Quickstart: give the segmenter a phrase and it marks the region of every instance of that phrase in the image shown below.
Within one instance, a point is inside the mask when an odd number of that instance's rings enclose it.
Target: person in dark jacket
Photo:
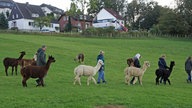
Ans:
[[[141,68],[140,61],[139,61],[141,57],[141,56],[138,52],[133,58],[134,63],[134,67]],[[134,83],[132,82],[136,79],[135,78],[134,76],[130,82],[132,84]]]
[[[187,82],[188,83],[192,82],[191,81],[191,77],[192,65],[192,57],[190,55],[190,58],[189,56],[185,62],[185,70],[188,75]]]
[[[159,59],[158,63],[159,69],[168,69],[169,67],[167,65],[166,60],[165,62],[166,56],[164,55],[162,55]]]
[[[45,66],[46,64],[46,56],[45,52],[47,47],[45,45],[41,45],[43,46],[37,50],[37,61],[36,62],[37,66]],[[39,86],[40,84],[40,79],[37,79],[36,81]]]
[[[100,84],[100,80],[102,79],[102,82],[105,83],[106,83],[106,81],[104,75],[104,65],[105,64],[103,64],[99,70],[98,73],[98,77],[97,84]],[[103,62],[104,63],[104,55],[104,51],[101,50],[99,55],[97,57],[97,61],[100,60],[102,60]]]

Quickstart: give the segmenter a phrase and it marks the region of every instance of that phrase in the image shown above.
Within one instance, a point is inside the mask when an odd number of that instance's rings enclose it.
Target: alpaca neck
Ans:
[[[18,59],[19,60],[21,60],[22,59],[24,55],[22,53]]]
[[[173,65],[170,65],[169,71],[172,72],[173,69]]]
[[[51,64],[52,63],[48,60],[45,67],[46,67],[46,70],[48,70]]]
[[[94,67],[96,70],[96,72],[94,73],[99,72],[97,71],[101,68],[101,64],[100,63],[96,63],[98,64]]]
[[[142,67],[142,72],[144,73],[146,71],[147,67],[144,63]]]

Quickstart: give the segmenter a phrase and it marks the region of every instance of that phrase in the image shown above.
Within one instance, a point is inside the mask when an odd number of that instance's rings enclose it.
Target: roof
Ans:
[[[0,0],[0,8],[10,8],[11,9],[13,5],[14,2],[11,0]]]
[[[18,8],[22,14],[24,18],[29,19],[34,19],[34,17],[32,17],[32,14],[38,14],[39,16],[40,17],[45,16],[40,6],[35,5],[31,5],[27,3],[23,4],[24,3],[16,3],[16,4]]]
[[[58,8],[51,5],[49,5],[42,3],[44,4],[39,5],[42,7],[46,7],[52,11],[54,13],[59,14],[63,14],[65,12],[63,10]]]
[[[81,19],[82,15],[77,15],[79,14],[72,16],[73,19],[77,21],[78,20],[79,21],[83,21],[82,17]],[[87,15],[85,15],[86,17],[85,21],[88,22],[92,22],[93,18],[91,16]],[[64,16],[67,16],[66,13],[64,13],[59,17],[58,21],[59,20]]]
[[[123,17],[118,14],[118,13],[113,10],[108,8],[103,8],[115,17],[120,20],[123,20]]]

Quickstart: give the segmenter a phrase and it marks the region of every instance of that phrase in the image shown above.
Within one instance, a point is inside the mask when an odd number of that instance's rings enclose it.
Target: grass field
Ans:
[[[188,56],[192,55],[192,40],[156,38],[149,39],[145,38],[141,39],[113,39],[91,38],[54,37],[54,36],[24,35],[14,34],[0,34],[0,57],[2,62],[5,57],[12,57],[19,58],[19,51],[26,51],[24,58],[32,58],[37,49],[43,44],[47,45],[47,50],[45,54],[55,56],[56,62],[51,65],[48,74],[45,78],[45,87],[36,87],[35,79],[30,79],[27,81],[28,87],[23,89],[21,82],[22,78],[20,74],[11,76],[11,68],[9,68],[9,76],[5,76],[3,61],[0,66],[0,108],[75,108],[95,108],[98,106],[105,106],[110,105],[111,108],[119,106],[126,108],[191,108],[192,104],[191,100],[192,94],[192,84],[186,83],[187,75],[184,70],[184,62]],[[74,79],[73,69],[80,64],[73,61],[73,60],[76,55],[81,52],[85,52],[85,64],[95,66],[96,64],[96,58],[100,50],[105,50],[105,75],[107,82],[107,84],[94,85],[92,81],[89,87],[86,84],[87,77],[81,77],[82,86],[73,85],[73,77]],[[126,59],[135,55],[136,53],[140,53],[142,57],[140,61],[142,65],[145,60],[150,61],[151,65],[144,75],[143,80],[143,87],[138,84],[129,86],[124,84],[124,74],[123,70],[127,66]],[[159,58],[161,54],[166,54],[168,59],[166,59],[168,66],[171,60],[175,60],[176,64],[170,77],[172,85],[164,85],[162,84],[158,86],[155,85],[155,71],[157,68],[158,57]],[[97,74],[94,78],[97,79]]]

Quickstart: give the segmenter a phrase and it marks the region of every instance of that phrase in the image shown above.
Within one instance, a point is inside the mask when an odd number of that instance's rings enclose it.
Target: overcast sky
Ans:
[[[65,11],[70,8],[70,6],[71,0],[13,0],[13,1],[21,3],[24,3],[29,2],[29,4],[35,5],[39,5],[43,3],[52,5],[53,6],[57,7],[64,10]],[[154,0],[152,1],[156,1],[160,4],[159,5],[165,6],[169,6],[173,7],[174,3],[174,0]],[[130,2],[133,0],[128,0]],[[147,0],[148,2],[152,0]]]

